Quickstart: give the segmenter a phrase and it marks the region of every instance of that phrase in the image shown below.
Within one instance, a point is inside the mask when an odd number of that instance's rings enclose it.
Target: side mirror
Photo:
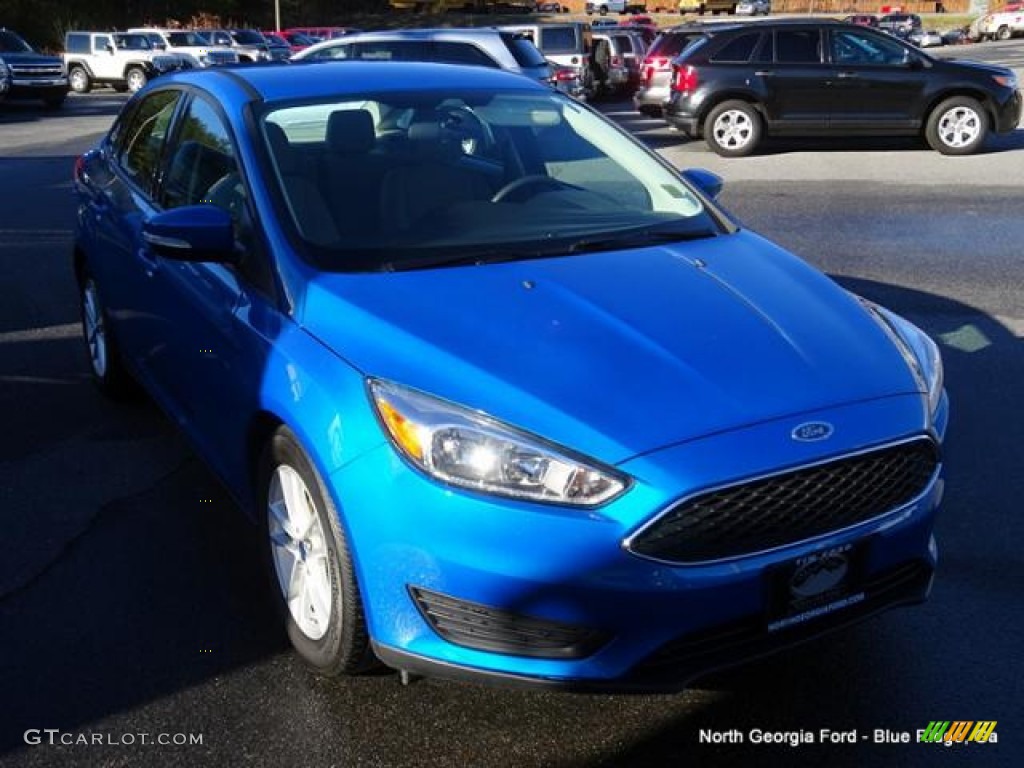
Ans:
[[[723,189],[724,181],[721,177],[714,173],[704,169],[696,168],[692,168],[682,171],[681,176],[688,182],[709,198],[713,200],[717,199]]]
[[[113,43],[107,42],[104,47],[106,51],[107,52],[111,54],[115,54],[115,47]]]
[[[143,224],[142,233],[143,239],[154,252],[160,256],[174,261],[233,263],[237,261],[233,224],[230,214],[220,207],[210,204],[201,204],[172,209],[156,215]]]

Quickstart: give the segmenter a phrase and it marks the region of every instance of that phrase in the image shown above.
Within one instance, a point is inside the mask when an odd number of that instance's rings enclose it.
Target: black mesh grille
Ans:
[[[592,653],[608,639],[606,635],[587,628],[577,627],[500,610],[411,586],[410,592],[422,614],[438,634],[450,642],[467,647],[513,655],[547,658],[581,658]]]
[[[932,440],[923,439],[719,490],[683,501],[631,541],[629,548],[636,553],[668,561],[693,562],[739,556],[807,539],[868,520],[910,502],[925,490],[938,465],[938,453]]]

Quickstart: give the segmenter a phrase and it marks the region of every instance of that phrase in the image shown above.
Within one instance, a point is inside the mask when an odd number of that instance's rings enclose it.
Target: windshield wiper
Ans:
[[[685,231],[649,231],[631,232],[605,238],[581,239],[570,244],[567,249],[567,253],[578,253],[595,252],[615,249],[710,238],[716,236],[716,232],[709,229],[700,229]]]
[[[494,249],[490,250],[474,250],[464,253],[441,253],[419,258],[390,261],[382,264],[379,271],[388,272],[407,271],[439,267],[479,265],[532,259],[555,255],[551,253],[542,251],[519,251],[503,249]]]

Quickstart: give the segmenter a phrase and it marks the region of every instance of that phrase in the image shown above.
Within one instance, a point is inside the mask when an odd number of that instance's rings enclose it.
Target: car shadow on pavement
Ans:
[[[120,94],[111,90],[84,95],[70,94],[62,108],[44,109],[40,103],[33,101],[0,101],[0,127],[7,124],[28,123],[69,117],[96,116],[108,116],[112,119],[118,115],[127,98],[127,94]]]

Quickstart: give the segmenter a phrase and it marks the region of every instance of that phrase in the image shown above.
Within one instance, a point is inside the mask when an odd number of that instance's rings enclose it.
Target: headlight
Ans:
[[[944,386],[944,369],[940,351],[936,343],[919,328],[895,313],[866,300],[861,299],[872,314],[888,332],[902,352],[917,380],[922,392],[926,393],[928,398],[929,414],[934,414],[938,406]]]
[[[373,403],[390,439],[403,456],[427,474],[446,483],[486,493],[535,501],[593,508],[625,492],[629,479],[615,471],[574,455],[539,438],[452,403],[388,382],[370,380],[369,387]]]

